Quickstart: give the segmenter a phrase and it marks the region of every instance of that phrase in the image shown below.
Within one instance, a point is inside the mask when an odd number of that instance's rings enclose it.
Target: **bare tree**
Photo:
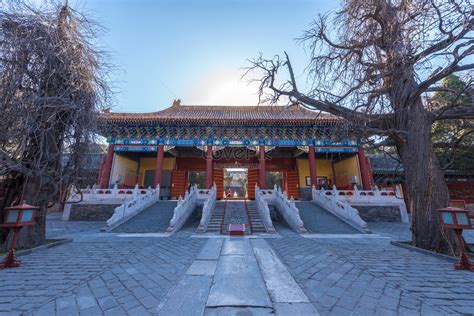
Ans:
[[[2,6],[0,13],[0,176],[6,188],[3,201],[3,206],[9,205],[23,199],[27,202],[41,207],[36,221],[36,225],[23,230],[19,240],[19,246],[32,246],[43,243],[45,239],[45,218],[48,205],[59,198],[59,185],[65,182],[72,183],[81,178],[83,165],[95,136],[97,112],[108,102],[109,90],[105,80],[107,66],[103,61],[103,53],[95,49],[93,43],[99,29],[96,23],[70,8],[67,4],[61,5],[48,5],[35,9],[21,0]],[[65,151],[69,152],[69,161],[63,169],[60,165],[61,154]],[[6,240],[4,231],[1,239]]]
[[[412,218],[412,236],[415,246],[447,252],[450,248],[446,239],[442,235],[435,209],[449,205],[449,194],[443,172],[435,155],[431,134],[433,122],[449,119],[474,117],[474,107],[471,99],[469,103],[454,103],[432,110],[425,101],[432,93],[441,89],[440,80],[454,73],[471,78],[474,65],[470,59],[474,52],[472,32],[474,24],[473,5],[467,0],[345,0],[340,11],[332,15],[320,16],[303,36],[301,40],[309,49],[311,56],[308,72],[312,88],[306,93],[299,90],[290,59],[286,53],[284,59],[277,56],[271,59],[260,57],[251,61],[249,71],[262,73],[260,80],[260,101],[275,103],[284,96],[311,109],[323,111],[345,118],[349,128],[366,136],[378,135],[384,138],[383,144],[394,144],[405,167],[405,176]]]

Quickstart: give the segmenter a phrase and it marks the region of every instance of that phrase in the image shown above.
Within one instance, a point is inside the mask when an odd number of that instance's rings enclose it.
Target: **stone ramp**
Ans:
[[[245,224],[245,236],[251,233],[247,214],[244,200],[227,200],[226,205],[224,217],[222,235],[229,235],[229,229],[228,231],[229,224]]]
[[[299,210],[301,219],[303,220],[305,227],[309,233],[318,234],[359,234],[360,232],[355,229],[351,226],[332,214],[310,201],[300,201],[296,202],[296,206]]]
[[[154,233],[165,232],[173,215],[174,208],[176,207],[177,203],[176,201],[159,201],[140,213],[114,229],[110,232],[117,233]]]

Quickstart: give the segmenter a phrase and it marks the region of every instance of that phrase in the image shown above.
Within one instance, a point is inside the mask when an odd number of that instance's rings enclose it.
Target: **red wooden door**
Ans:
[[[258,180],[258,169],[248,169],[247,189],[247,193],[248,199],[254,200],[255,198],[255,185],[257,184]]]
[[[223,195],[224,185],[224,170],[222,169],[213,169],[213,181],[216,185],[216,195],[217,199],[222,199]]]
[[[171,193],[172,198],[177,198],[180,196],[184,197],[185,192],[186,188],[186,171],[177,170],[173,170],[171,176],[172,180],[172,184]]]
[[[292,197],[291,196],[295,199],[299,199],[300,195],[299,188],[299,178],[298,171],[287,171],[286,176],[286,187],[288,195],[288,197]]]

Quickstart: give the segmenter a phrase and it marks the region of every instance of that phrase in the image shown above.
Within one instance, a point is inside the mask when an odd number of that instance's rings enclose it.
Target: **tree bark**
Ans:
[[[420,99],[416,104],[403,114],[404,128],[406,132],[405,142],[396,144],[405,169],[405,181],[409,199],[409,207],[411,211],[412,229],[412,241],[415,246],[426,249],[445,253],[449,253],[453,251],[452,237],[443,232],[438,218],[437,209],[448,206],[450,198],[444,175],[434,151],[431,136],[431,130],[432,122],[423,108]]]

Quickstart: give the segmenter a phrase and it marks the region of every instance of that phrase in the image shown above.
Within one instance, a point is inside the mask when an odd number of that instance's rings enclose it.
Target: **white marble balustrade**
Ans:
[[[318,190],[313,187],[312,190],[312,201],[330,211],[333,212],[341,216],[355,224],[363,228],[365,228],[367,224],[360,218],[359,213],[353,206],[379,206],[398,207],[400,214],[401,222],[408,222],[409,220],[405,203],[397,187],[396,191],[381,191],[376,186],[374,190],[360,190],[355,187],[354,190],[339,190],[334,186],[332,190],[327,190],[323,189]]]
[[[255,187],[255,202],[262,221],[265,226],[267,232],[275,232],[275,230],[272,221],[268,204],[268,200],[272,201],[273,197],[273,190],[260,189],[257,184]]]
[[[117,226],[131,218],[157,202],[160,198],[160,190],[158,184],[156,189],[151,188],[144,190],[140,190],[137,184],[130,198],[121,205],[115,208],[114,212],[111,218],[107,219],[107,226],[112,227]]]
[[[78,190],[75,186],[72,186],[67,202],[72,203],[76,203],[81,202],[89,204],[100,203],[109,203],[113,202],[131,200],[129,199],[135,198],[139,195],[144,195],[148,193],[151,188],[145,189],[140,189],[138,184],[133,188],[123,189],[119,189],[117,185],[110,189],[102,189],[94,187],[92,188],[87,188]]]
[[[198,230],[203,231],[206,229],[209,223],[211,216],[216,204],[217,196],[217,189],[215,183],[214,184],[211,189],[205,190],[198,190],[198,198],[204,201],[200,223],[198,229]]]

